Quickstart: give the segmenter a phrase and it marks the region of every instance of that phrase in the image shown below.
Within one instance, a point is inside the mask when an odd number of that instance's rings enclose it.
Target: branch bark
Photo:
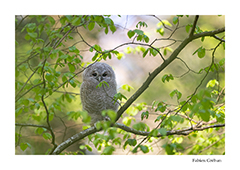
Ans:
[[[91,134],[93,134],[99,131],[101,131],[101,129],[97,130],[95,126],[91,127],[74,135],[66,140],[66,141],[63,142],[55,148],[55,149],[52,153],[53,155],[57,155],[59,154],[65,149],[76,142],[82,139]]]

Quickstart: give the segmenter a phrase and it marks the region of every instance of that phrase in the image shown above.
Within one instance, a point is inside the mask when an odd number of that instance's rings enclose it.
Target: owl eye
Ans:
[[[106,77],[107,75],[107,73],[105,73],[101,76]]]
[[[95,77],[96,75],[97,77],[97,73],[96,73],[91,74]]]

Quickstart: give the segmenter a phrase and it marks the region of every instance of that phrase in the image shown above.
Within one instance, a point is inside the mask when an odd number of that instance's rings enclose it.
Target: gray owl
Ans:
[[[83,81],[80,89],[81,103],[82,101],[83,110],[86,110],[91,117],[91,125],[100,120],[103,120],[104,118],[101,113],[103,110],[110,109],[117,111],[118,107],[118,103],[113,100],[114,95],[117,93],[117,87],[115,78],[115,74],[111,67],[108,64],[104,63],[97,62],[88,66],[83,73]],[[95,87],[102,81],[103,81],[107,82],[109,86],[108,87],[105,83],[100,87]]]

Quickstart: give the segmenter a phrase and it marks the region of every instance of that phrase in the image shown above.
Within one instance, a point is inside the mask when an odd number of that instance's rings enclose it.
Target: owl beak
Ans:
[[[102,80],[102,76],[98,76],[97,79],[100,83]]]

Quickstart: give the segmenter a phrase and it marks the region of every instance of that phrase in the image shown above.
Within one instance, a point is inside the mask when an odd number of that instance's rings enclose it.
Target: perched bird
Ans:
[[[104,119],[101,112],[104,110],[111,109],[115,111],[117,111],[118,107],[118,102],[114,101],[114,96],[117,92],[117,86],[115,76],[115,74],[113,70],[108,64],[99,62],[97,62],[90,65],[84,70],[83,75],[83,79],[80,90],[80,95],[83,108],[83,110],[87,111],[88,113],[91,117],[91,122],[90,124],[92,125],[98,121]],[[102,82],[102,86],[98,86],[100,82]]]

